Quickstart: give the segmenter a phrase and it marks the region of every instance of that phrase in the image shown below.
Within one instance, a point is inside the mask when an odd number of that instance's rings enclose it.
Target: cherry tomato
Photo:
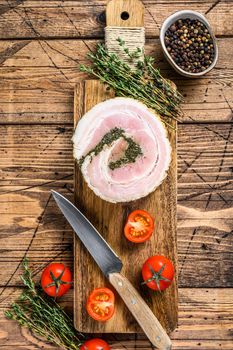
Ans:
[[[129,214],[124,230],[125,237],[130,241],[136,243],[140,243],[144,242],[150,238],[154,230],[154,221],[153,219],[147,211],[143,210],[136,210],[132,212]]]
[[[107,321],[113,316],[115,307],[115,298],[114,294],[110,289],[106,288],[95,288],[89,296],[87,301],[86,308],[88,313],[94,320],[99,321]]]
[[[85,342],[81,345],[80,350],[110,350],[110,346],[103,340],[98,338],[94,338],[94,339],[89,340]]]
[[[43,289],[49,296],[58,297],[62,296],[63,295],[70,289],[72,282],[72,277],[70,269],[67,267],[62,263],[50,263],[44,270],[41,277],[41,285]]]
[[[145,284],[150,288],[157,291],[162,291],[169,287],[174,277],[174,267],[171,261],[165,257],[163,256],[153,256],[149,258],[148,258],[144,264],[142,270],[142,276],[144,281],[143,284]]]

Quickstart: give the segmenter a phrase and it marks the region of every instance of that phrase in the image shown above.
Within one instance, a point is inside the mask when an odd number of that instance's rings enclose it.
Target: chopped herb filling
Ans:
[[[98,155],[103,149],[105,145],[110,145],[121,137],[127,142],[128,146],[125,152],[124,156],[116,161],[111,161],[109,164],[109,168],[112,170],[119,168],[126,164],[133,163],[135,162],[137,157],[143,154],[140,145],[135,142],[132,138],[126,136],[124,130],[120,128],[116,127],[115,127],[105,134],[99,143],[84,156],[79,160],[79,166],[83,166],[82,165],[86,157],[92,155],[90,154]]]

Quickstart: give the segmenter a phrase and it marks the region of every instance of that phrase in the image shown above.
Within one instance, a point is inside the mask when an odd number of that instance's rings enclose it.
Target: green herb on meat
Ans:
[[[164,123],[170,125],[169,119],[173,119],[177,120],[181,113],[179,105],[182,99],[181,95],[177,90],[175,86],[170,80],[163,78],[158,69],[154,67],[154,59],[148,55],[141,58],[142,51],[138,48],[134,52],[130,52],[125,46],[124,41],[118,38],[119,45],[124,53],[127,54],[130,62],[134,62],[136,69],[133,69],[116,54],[108,52],[107,48],[103,44],[98,44],[95,53],[89,53],[88,56],[91,61],[91,66],[80,65],[80,70],[98,78],[103,83],[107,83],[109,87],[113,88],[117,96],[130,97],[138,100],[142,102],[148,107],[153,109],[161,115]]]
[[[83,335],[75,330],[72,321],[59,305],[54,300],[46,295],[39,286],[36,286],[32,277],[32,273],[29,268],[27,258],[23,262],[23,267],[24,271],[21,277],[25,288],[17,302],[12,304],[10,310],[5,312],[5,315],[8,319],[15,320],[22,326],[26,327],[37,334],[43,337],[48,341],[66,350],[78,350],[84,340]]]
[[[125,164],[134,163],[139,155],[143,155],[142,150],[139,144],[138,144],[131,138],[125,137],[123,134],[123,138],[127,141],[128,145],[128,146],[123,157],[118,160],[114,162],[113,161],[109,163],[109,168],[112,170],[119,168],[123,165]]]
[[[114,141],[118,139],[123,136],[124,132],[124,130],[120,128],[115,127],[115,128],[110,130],[109,132],[105,134],[99,143],[84,156],[79,160],[79,164],[81,167],[86,157],[94,153],[95,156],[99,154],[103,149],[105,145],[109,145]]]
[[[109,163],[109,167],[112,171],[113,170],[117,168],[120,168],[122,165],[135,162],[137,157],[143,154],[140,145],[135,142],[132,138],[126,136],[124,130],[120,128],[116,127],[115,127],[105,134],[99,143],[84,156],[79,160],[79,166],[83,166],[82,165],[84,161],[87,156],[91,156],[92,154],[96,156],[97,155],[102,151],[105,145],[110,145],[121,137],[128,143],[128,146],[123,157],[118,160],[113,162],[113,161]]]

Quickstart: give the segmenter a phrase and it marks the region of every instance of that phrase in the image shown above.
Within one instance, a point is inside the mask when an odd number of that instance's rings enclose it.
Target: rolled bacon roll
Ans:
[[[166,177],[171,159],[171,147],[167,136],[167,132],[159,116],[138,101],[130,98],[116,97],[96,105],[84,115],[78,123],[73,137],[74,151],[74,157],[80,165],[81,171],[89,187],[93,190],[96,195],[105,200],[112,203],[132,201],[146,196],[157,188]]]

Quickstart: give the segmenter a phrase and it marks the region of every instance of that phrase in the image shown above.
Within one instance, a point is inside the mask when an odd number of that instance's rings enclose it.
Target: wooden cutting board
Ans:
[[[176,173],[176,131],[168,130],[170,142],[172,147],[172,160],[167,178],[157,190],[145,198],[133,202],[121,204],[113,204],[102,200],[90,190],[84,180],[77,164],[75,164],[75,182],[74,186],[75,204],[87,217],[103,236],[123,261],[123,273],[139,291],[167,331],[171,331],[177,326],[177,306],[178,302],[177,291],[177,277],[169,289],[161,294],[149,290],[147,286],[141,286],[141,269],[144,262],[148,257],[158,254],[164,255],[172,260],[177,271],[176,213]],[[116,312],[112,319],[105,323],[96,322],[89,317],[85,309],[86,300],[90,292],[95,288],[105,286],[113,288],[104,277],[94,261],[80,241],[75,237],[74,242],[74,262],[75,272],[74,295],[74,320],[75,326],[79,331],[95,333],[123,333],[140,332],[140,328],[120,298],[116,296]],[[106,10],[106,20],[108,26],[139,27],[144,25],[144,7],[140,0],[113,0],[108,3]],[[96,104],[114,96],[113,92],[96,80],[89,80],[78,84],[75,90],[74,109],[74,127],[81,117]],[[155,217],[155,233],[149,241],[143,244],[133,244],[124,239],[123,228],[129,213],[135,209],[145,209]],[[129,15],[128,20],[124,20],[125,12]]]
[[[77,164],[75,166],[75,204],[87,217],[117,253],[123,262],[123,273],[139,291],[168,332],[172,331],[177,326],[177,278],[167,290],[161,293],[150,291],[145,285],[141,286],[141,269],[144,262],[148,257],[158,254],[164,255],[172,260],[177,270],[176,213],[176,132],[168,129],[169,137],[172,148],[172,160],[167,178],[158,189],[148,196],[133,202],[121,204],[113,204],[102,200],[90,190],[84,180]],[[139,327],[120,298],[117,297],[116,311],[114,317],[105,323],[96,322],[89,317],[85,309],[86,300],[90,292],[95,288],[105,286],[112,288],[104,277],[94,261],[80,241],[75,236],[74,245],[74,265],[75,269],[74,300],[74,316],[75,326],[79,331],[95,333],[114,332],[118,333],[139,332]],[[134,244],[129,242],[124,238],[123,231],[124,224],[129,213],[138,208],[146,210],[155,217],[155,232],[148,242],[141,244]],[[75,125],[82,116],[96,104],[109,98],[113,97],[113,92],[108,90],[105,86],[94,80],[88,80],[78,85],[75,90],[74,113]]]

